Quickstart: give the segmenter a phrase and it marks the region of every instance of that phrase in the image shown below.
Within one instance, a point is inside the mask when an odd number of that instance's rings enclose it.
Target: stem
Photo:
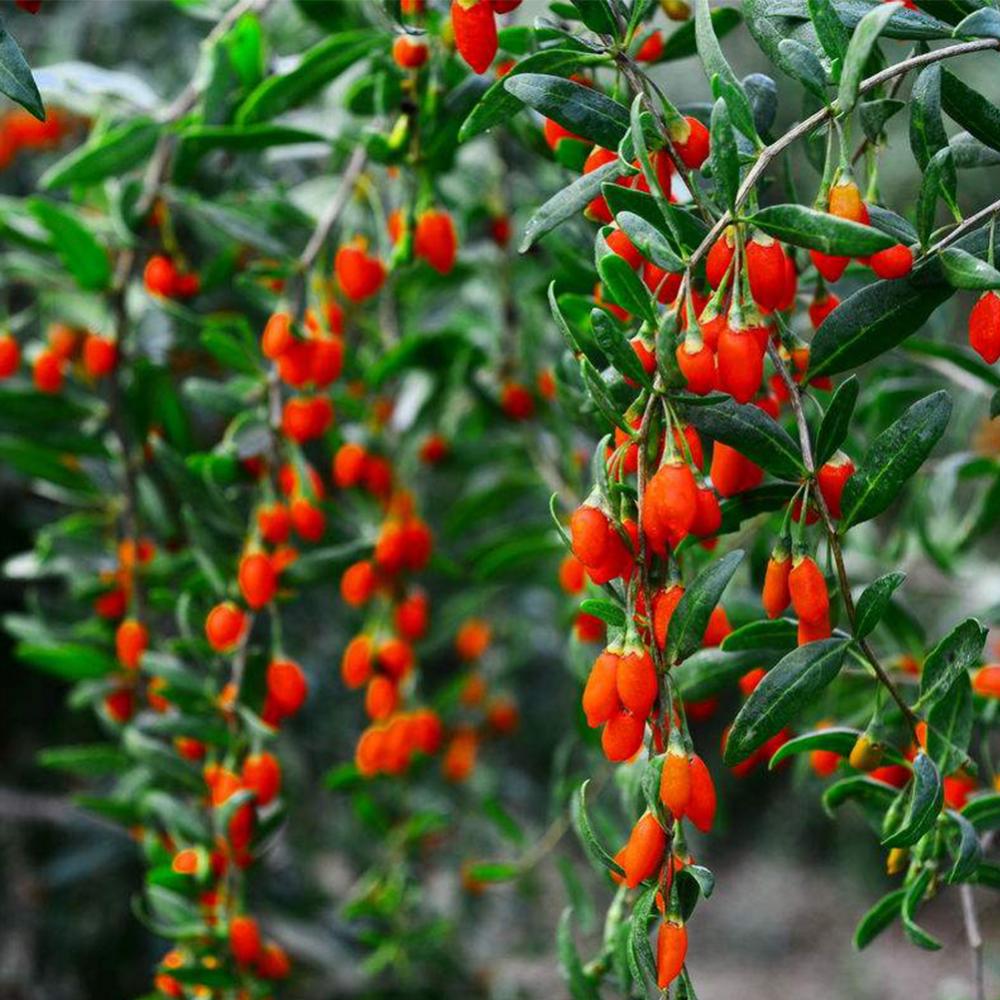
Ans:
[[[1000,210],[1000,200],[997,200],[965,219],[937,243],[928,249],[927,255],[939,252],[956,241],[985,218],[996,215]],[[992,239],[989,244],[992,246]]]
[[[802,404],[800,391],[773,343],[769,342],[767,348],[768,355],[786,386],[797,425],[803,458],[810,481],[815,479],[816,471],[809,430]],[[817,488],[812,492],[827,534],[828,543],[836,564],[839,588],[851,627],[852,634],[856,634],[856,611],[851,593],[838,532],[821,491]],[[907,703],[877,658],[866,639],[855,637],[855,640],[866,656],[878,680],[885,688],[896,703],[911,731],[914,741],[918,743],[916,729],[919,719]],[[801,517],[805,520],[805,506]]]
[[[738,210],[749,196],[758,181],[775,157],[794,142],[839,113],[839,108],[835,100],[795,126],[772,144],[764,148],[756,161],[748,172],[737,193],[733,210]],[[885,82],[903,74],[914,68],[973,52],[1000,48],[1000,39],[976,39],[915,56],[889,67],[863,80],[859,86],[859,94],[863,94]],[[708,251],[728,224],[733,221],[733,214],[727,210],[715,224],[693,253],[688,268],[693,268]]]
[[[960,897],[967,940],[971,953],[975,995],[975,1000],[986,1000],[983,947],[983,940],[981,935],[975,901],[971,884],[965,883],[960,886]]]

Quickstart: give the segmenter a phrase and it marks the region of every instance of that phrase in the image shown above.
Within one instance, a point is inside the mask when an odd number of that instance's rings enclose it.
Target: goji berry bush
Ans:
[[[713,858],[781,854],[755,818],[768,800],[800,841],[810,836],[792,817],[821,805],[832,839],[864,846],[838,863],[869,907],[823,915],[859,952],[895,936],[901,977],[911,948],[942,952],[935,974],[957,998],[995,996],[1000,785],[996,773],[1000,606],[1000,371],[998,8],[985,0],[743,0],[743,4],[672,0],[234,0],[117,4],[15,0],[0,27],[0,222],[4,307],[0,349],[0,456],[10,511],[6,563],[11,698],[36,707],[6,721],[16,739],[0,814],[81,832],[35,843],[14,832],[3,869],[81,907],[79,920],[58,904],[17,922],[30,890],[14,879],[4,906],[22,956],[6,974],[14,996],[192,998],[423,996],[722,997],[711,950],[697,944],[717,902]],[[841,979],[810,980],[798,995],[888,996],[860,962]],[[510,954],[531,955],[554,975],[516,976]]]

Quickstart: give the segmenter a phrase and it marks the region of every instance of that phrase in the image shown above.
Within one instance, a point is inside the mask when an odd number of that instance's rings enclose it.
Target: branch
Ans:
[[[929,248],[925,256],[939,252],[956,241],[962,236],[977,225],[980,221],[1000,212],[1000,200],[997,200],[964,220],[937,243]]]
[[[811,132],[829,119],[836,117],[839,113],[838,103],[834,101],[795,126],[776,141],[764,149],[747,174],[737,193],[734,210],[738,210],[745,202],[759,180],[775,157],[799,138]],[[859,86],[860,95],[914,68],[977,51],[1000,48],[1000,39],[978,39],[973,41],[965,42],[912,57],[885,69],[863,80]],[[728,210],[714,225],[693,253],[689,262],[689,269],[694,267],[708,251],[734,217]]]
[[[816,471],[809,430],[802,403],[800,391],[774,344],[769,342],[767,348],[768,355],[786,386],[797,425],[803,458],[810,479],[815,480]],[[838,532],[821,491],[817,488],[811,492],[820,513],[837,570],[839,588],[851,627],[852,635],[856,632],[856,611],[851,593]],[[916,729],[919,720],[875,655],[866,639],[855,639],[868,660],[879,682],[884,686],[899,708],[911,731],[914,741],[918,743]]]

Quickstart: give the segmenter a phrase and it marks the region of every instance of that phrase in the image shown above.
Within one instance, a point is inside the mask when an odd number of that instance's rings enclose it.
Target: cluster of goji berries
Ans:
[[[94,381],[110,374],[118,364],[118,349],[114,339],[56,322],[49,328],[45,345],[35,345],[32,351],[31,372],[33,384],[40,393],[55,394],[61,391],[65,383],[66,373],[74,368],[86,379]],[[21,365],[22,353],[20,342],[10,332],[0,334],[0,379],[7,379],[16,375]]]
[[[0,120],[0,170],[7,169],[22,151],[48,150],[58,147],[63,140],[77,129],[79,122],[67,112],[55,107],[48,107],[46,113],[46,121],[40,121],[23,109],[15,108],[5,113]]]

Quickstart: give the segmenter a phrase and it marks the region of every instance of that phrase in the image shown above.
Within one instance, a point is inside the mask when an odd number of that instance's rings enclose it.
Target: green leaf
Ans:
[[[571,801],[571,820],[574,828],[588,856],[599,865],[618,875],[624,875],[623,871],[599,842],[592,828],[587,811],[586,800],[586,791],[591,779],[587,779],[582,784],[578,792]]]
[[[826,103],[826,74],[818,57],[809,47],[791,38],[786,38],[779,41],[778,49],[784,60],[782,68],[812,93]]]
[[[51,235],[56,252],[65,267],[82,288],[89,291],[99,291],[108,287],[111,279],[111,266],[107,253],[94,236],[91,228],[86,225],[71,211],[41,198],[30,198],[28,204],[29,210]]]
[[[476,104],[459,131],[459,141],[464,142],[498,125],[506,123],[523,108],[524,103],[504,86],[504,80],[528,73],[540,73],[552,76],[567,76],[584,66],[598,65],[607,61],[607,56],[601,53],[593,53],[574,49],[554,48],[532,53],[516,63],[505,77],[496,81]]]
[[[893,281],[879,281],[863,287],[848,298],[824,320],[812,341],[809,376],[831,375],[856,367],[881,355],[901,343],[910,335],[922,327],[934,310],[954,293],[946,283],[929,284],[915,273],[905,278]]]
[[[837,387],[830,401],[817,433],[815,449],[816,453],[815,460],[818,468],[830,460],[846,439],[859,394],[859,383],[856,376],[852,375]]]
[[[373,49],[386,44],[385,36],[368,29],[359,29],[331,35],[305,52],[297,66],[288,73],[270,77],[258,85],[243,101],[236,114],[236,124],[247,125],[271,119],[307,101],[318,93],[329,83]]]
[[[925,68],[917,78],[911,95],[909,133],[910,145],[921,171],[926,171],[929,162],[938,151],[948,146],[948,138],[941,116],[941,64],[933,64]]]
[[[601,191],[602,184],[629,172],[630,167],[616,159],[581,177],[568,186],[562,189],[535,211],[526,225],[518,251],[523,253],[530,249],[541,237],[567,220],[576,217]]]
[[[828,727],[797,736],[783,744],[770,759],[769,769],[773,769],[783,761],[796,754],[818,750],[832,751],[845,758],[849,756],[859,734],[857,730],[844,727]]]
[[[833,5],[832,0],[807,0],[808,13],[820,43],[829,58],[842,60],[847,50],[850,40],[850,36]]]
[[[968,758],[968,750],[973,724],[973,702],[971,682],[967,674],[960,674],[944,696],[935,702],[927,714],[927,733],[926,746],[927,752],[942,774],[949,774],[961,767]]]
[[[730,766],[743,760],[800,713],[839,673],[848,645],[846,639],[830,638],[799,647],[787,654],[767,673],[742,707],[732,724],[724,751],[724,762]]]
[[[736,629],[724,638],[720,648],[728,652],[763,649],[786,650],[797,645],[797,625],[793,619],[764,619],[750,622]]]
[[[602,309],[595,308],[591,312],[591,326],[595,340],[609,362],[627,378],[636,383],[651,387],[651,381],[638,357],[626,338],[624,331],[615,318]]]
[[[586,27],[597,34],[617,37],[618,31],[618,26],[608,0],[570,0],[579,18]]]
[[[583,356],[580,360],[580,368],[586,390],[590,398],[598,410],[610,423],[619,427],[630,435],[632,430],[609,394],[608,389],[600,374],[587,358]]]
[[[930,883],[932,872],[930,868],[925,868],[907,889],[902,902],[901,911],[901,919],[904,931],[911,942],[926,950],[938,950],[942,947],[941,943],[926,932],[915,923],[916,912],[924,898]]]
[[[953,851],[954,864],[947,876],[947,882],[954,884],[963,882],[973,877],[976,870],[982,859],[983,852],[977,831],[970,821],[960,813],[948,808],[945,813],[948,820],[955,828],[958,834],[958,843],[957,850]]]
[[[1000,11],[990,7],[984,7],[969,14],[956,26],[953,33],[956,38],[1000,38]]]
[[[6,29],[0,19],[0,92],[22,106],[40,121],[44,121],[46,116],[40,95],[30,69],[16,40]]]
[[[68,680],[78,680],[102,678],[115,673],[118,668],[117,661],[106,653],[96,648],[77,643],[62,643],[55,645],[27,642],[18,643],[13,654],[19,659],[44,671]]]
[[[725,101],[720,98],[715,103],[712,110],[710,126],[710,163],[713,177],[724,197],[726,204],[730,211],[734,211],[740,180],[738,153],[735,135]]]
[[[711,614],[744,556],[743,550],[735,550],[708,564],[685,590],[670,620],[665,646],[665,656],[668,663],[673,664],[679,663],[699,649]]]
[[[628,929],[628,950],[634,978],[641,983],[645,981],[656,982],[656,965],[649,939],[649,923],[658,887],[652,886],[643,891],[633,908],[632,915]]]
[[[872,142],[878,142],[884,132],[886,123],[907,105],[905,101],[889,98],[880,98],[860,103],[858,110],[863,131],[868,139]]]
[[[586,973],[580,960],[572,934],[572,908],[568,907],[563,910],[557,929],[557,951],[563,976],[566,981],[570,997],[574,1000],[600,1000],[600,995],[594,982]]]
[[[517,863],[501,861],[474,862],[466,868],[465,872],[469,878],[476,882],[485,883],[497,883],[511,881],[519,877],[522,873],[521,867]]]
[[[956,188],[957,183],[952,150],[949,146],[937,152],[931,159],[921,181],[917,204],[917,229],[922,246],[927,246],[934,230],[938,199],[943,198],[949,206],[955,206]]]
[[[597,90],[560,77],[534,73],[525,73],[513,77],[507,76],[503,81],[505,89],[518,99],[577,135],[612,151],[617,148],[629,127],[629,111],[626,107]]]
[[[725,100],[733,125],[749,139],[759,142],[754,124],[753,111],[746,93],[722,52],[715,31],[709,0],[694,0],[696,46],[706,75],[713,88],[713,96],[721,97]]]
[[[987,629],[977,620],[971,617],[962,621],[935,646],[925,660],[921,674],[920,694],[918,705],[932,704],[944,697],[960,675],[967,672],[979,662],[986,639]]]
[[[63,453],[55,448],[32,441],[29,436],[5,436],[0,436],[0,461],[24,476],[53,483],[62,488],[86,496],[95,496],[98,492],[98,488],[83,469],[78,467]]]
[[[975,798],[968,802],[961,811],[962,815],[973,824],[977,831],[982,832],[994,829],[1000,828],[1000,793],[991,793]]]
[[[906,894],[906,889],[899,889],[891,892],[880,899],[860,920],[854,933],[854,945],[857,950],[862,950],[869,944],[883,931],[889,927],[900,913],[903,900]]]
[[[1000,272],[990,264],[956,247],[948,247],[941,251],[940,256],[943,272],[950,285],[955,288],[978,291],[1000,289]]]
[[[841,530],[875,517],[888,508],[908,480],[920,467],[944,432],[952,409],[950,397],[942,390],[920,400],[908,408],[901,417],[875,439],[853,475],[848,479],[843,492]]]
[[[995,103],[964,83],[958,76],[946,70],[941,71],[941,101],[944,111],[970,134],[990,148],[1000,151],[1000,112]]]
[[[142,163],[150,156],[160,134],[160,126],[150,118],[140,117],[100,133],[96,139],[75,149],[68,155],[51,166],[39,179],[39,186],[46,189],[55,189],[74,184],[88,186],[96,184],[110,177],[118,177]]]
[[[683,262],[672,250],[665,236],[653,225],[644,218],[630,211],[623,211],[615,216],[618,224],[641,254],[655,265],[673,273],[678,273],[684,270]]]
[[[41,766],[52,769],[67,771],[83,775],[90,775],[119,773],[127,769],[131,763],[130,759],[116,746],[109,744],[92,744],[54,747],[44,749],[38,752],[36,759]]]
[[[749,218],[752,224],[784,242],[830,254],[849,256],[867,256],[894,245],[897,241],[890,236],[874,228],[796,204],[780,204],[766,207]]]
[[[799,447],[782,427],[760,408],[749,404],[738,404],[730,399],[720,405],[704,406],[688,406],[684,408],[684,419],[691,423],[698,431],[735,448],[748,458],[779,478],[797,481],[803,473],[804,468]]]
[[[624,627],[626,622],[625,614],[620,606],[608,600],[596,599],[584,599],[579,606],[579,611],[599,618],[606,623],[615,627]]]
[[[867,587],[857,602],[854,634],[856,638],[860,639],[869,635],[881,620],[895,591],[904,581],[906,574],[901,572],[891,572],[878,578]]]
[[[838,94],[839,111],[846,114],[854,108],[865,69],[879,36],[889,20],[902,6],[901,0],[895,0],[891,3],[884,3],[875,7],[860,20],[852,35],[843,61]]]
[[[822,803],[825,811],[832,816],[834,810],[847,801],[857,801],[862,808],[868,807],[881,813],[890,807],[897,794],[897,790],[888,784],[863,775],[856,775],[839,780],[825,790],[822,797]]]
[[[906,798],[906,809],[899,828],[882,840],[883,847],[907,847],[916,843],[933,825],[943,806],[943,788],[938,770],[926,752],[919,752],[912,763],[913,777],[903,793]]]
[[[608,252],[599,259],[597,265],[598,272],[613,301],[630,313],[639,317],[652,324],[656,323],[656,315],[650,293],[636,272],[625,259],[612,252]]]
[[[186,151],[198,156],[212,149],[222,149],[235,152],[242,151],[257,152],[269,147],[305,143],[327,142],[325,137],[313,131],[265,122],[258,124],[226,125],[190,125],[181,130],[179,134]]]
[[[760,666],[769,659],[769,655],[778,656],[770,651],[748,650],[737,652],[726,652],[718,648],[706,648],[696,652],[674,668],[672,674],[682,700],[689,702],[705,700],[734,687],[741,676],[749,670]]]

